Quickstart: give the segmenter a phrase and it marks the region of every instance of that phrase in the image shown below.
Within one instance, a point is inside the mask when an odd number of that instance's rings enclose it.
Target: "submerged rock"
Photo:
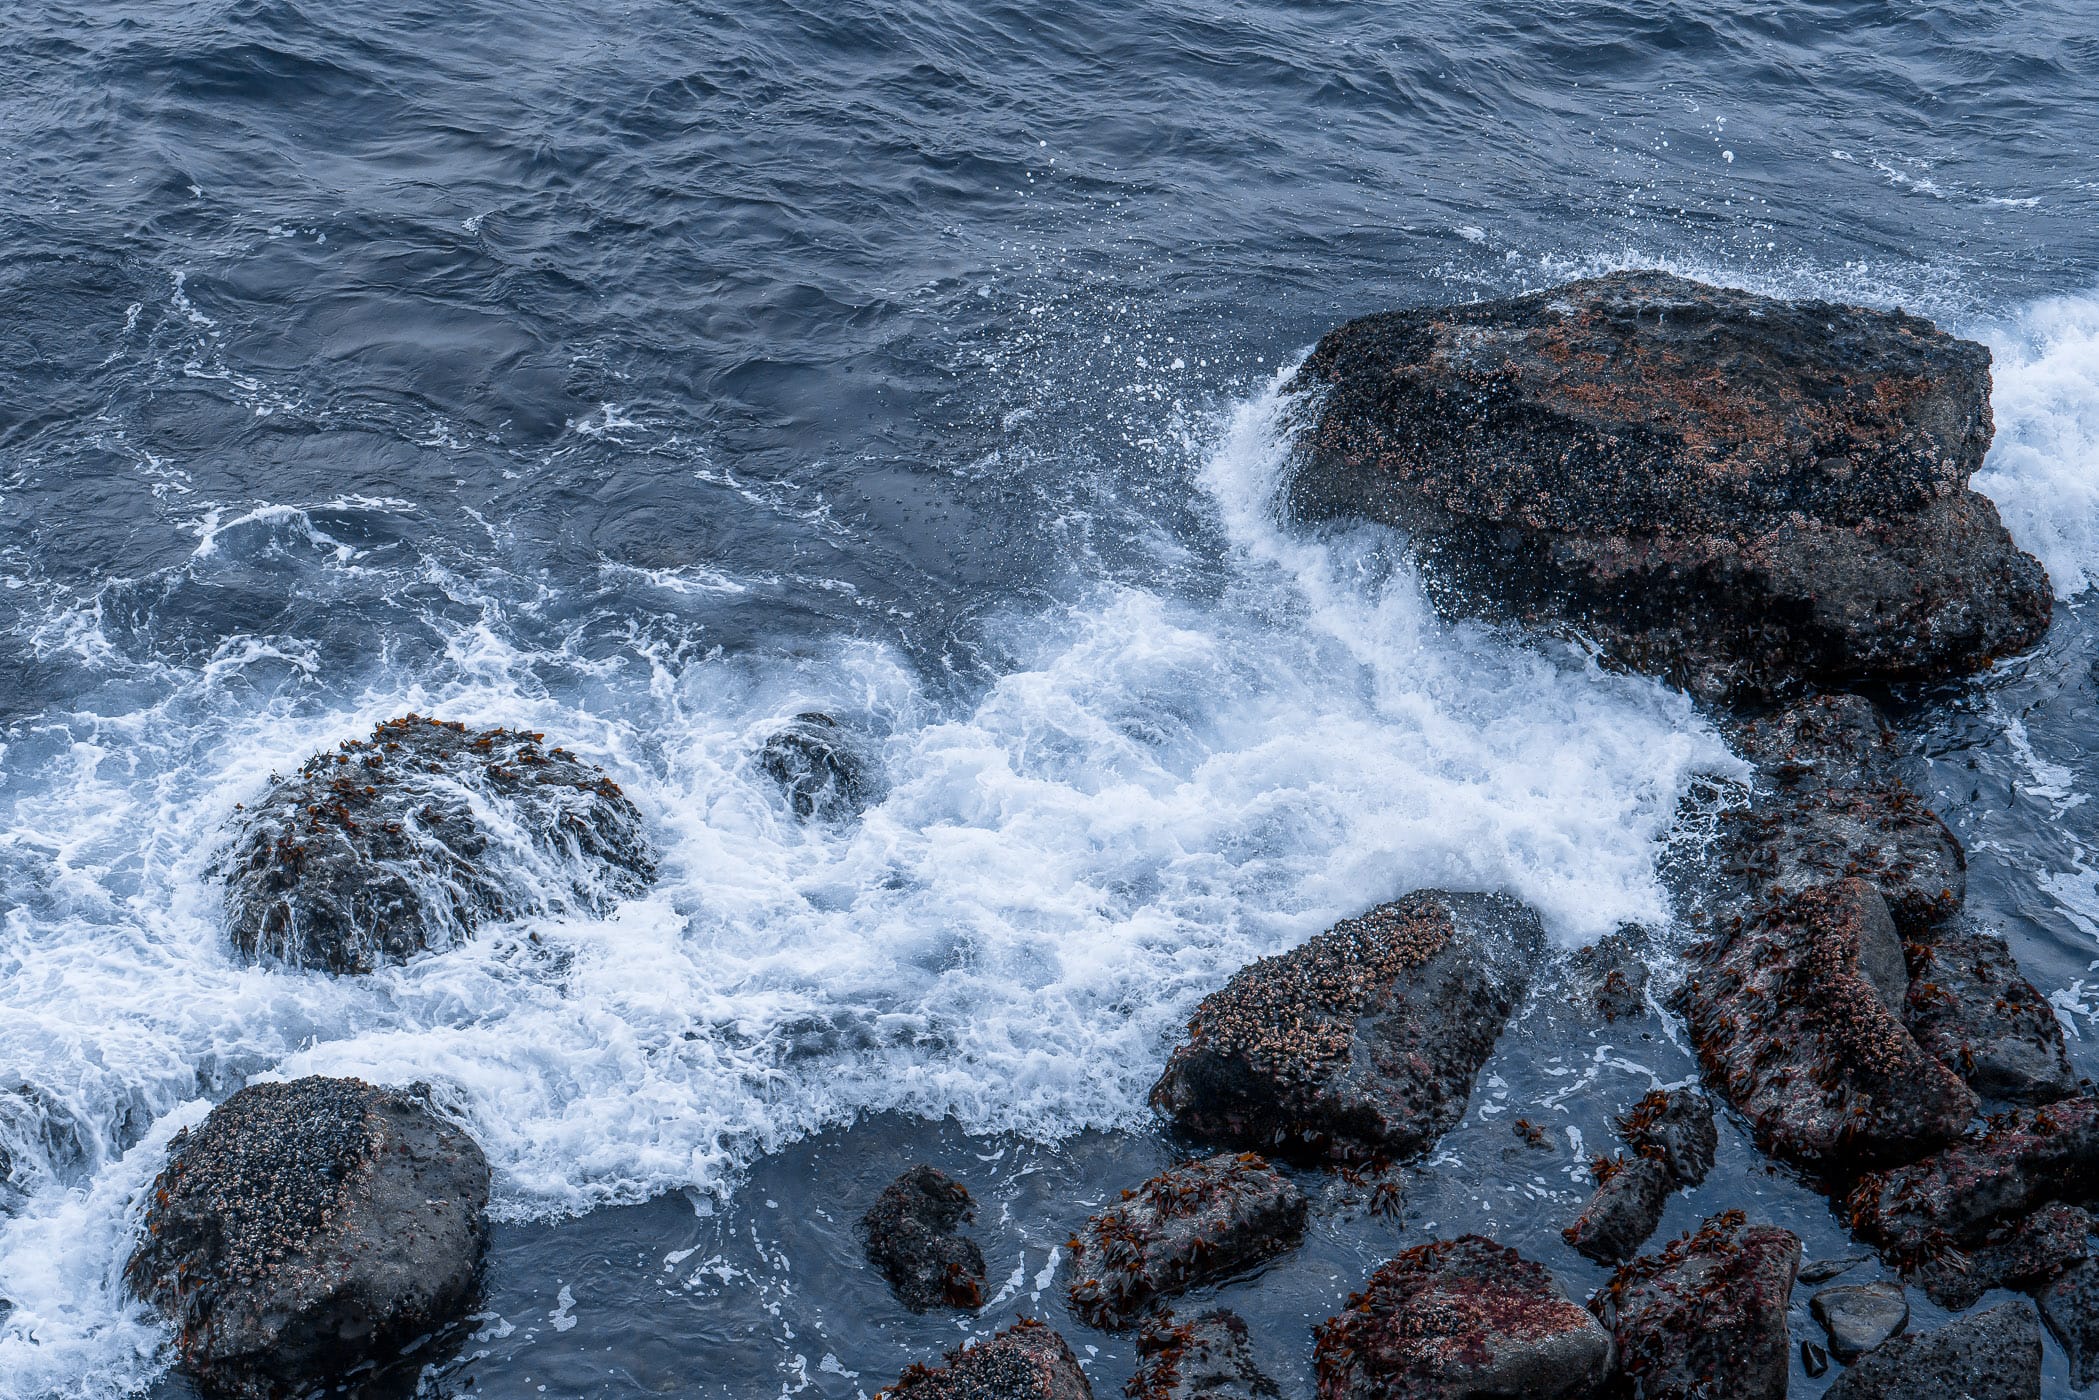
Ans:
[[[1882,1282],[1870,1284],[1837,1286],[1819,1291],[1810,1300],[1810,1311],[1828,1335],[1830,1352],[1847,1364],[1872,1351],[1905,1329],[1910,1315],[1905,1291],[1899,1283]]]
[[[851,745],[845,732],[830,715],[812,711],[800,713],[786,726],[767,739],[759,754],[759,766],[780,786],[797,818],[835,820],[857,813],[866,803],[870,789],[865,760]]]
[[[483,922],[562,908],[600,911],[645,887],[655,871],[639,813],[612,780],[564,749],[543,747],[541,735],[497,728],[483,731],[413,715],[379,724],[369,740],[346,740],[337,751],[317,754],[289,779],[275,779],[260,804],[240,814],[233,846],[223,861],[232,944],[243,956],[338,973],[360,973],[465,939]]]
[[[1924,941],[1908,945],[1913,975],[1906,999],[1904,1019],[1922,1047],[1964,1078],[1979,1095],[2012,1103],[2039,1104],[2064,1098],[2077,1091],[2077,1077],[2070,1064],[2062,1027],[2046,997],[2021,974],[2001,934],[1957,919]]]
[[[1261,1262],[1299,1244],[1309,1208],[1300,1190],[1255,1153],[1223,1154],[1169,1168],[1090,1221],[1081,1236],[1080,1276],[1068,1290],[1073,1309],[1091,1324],[1108,1329],[1124,1326],[1155,1300],[1177,1294],[1201,1282]]]
[[[1469,1235],[1410,1248],[1377,1270],[1345,1311],[1319,1328],[1315,1360],[1320,1400],[1381,1400],[1402,1395],[1412,1400],[1468,1400],[1472,1397],[1508,1396],[1536,1400],[1568,1400],[1596,1395],[1610,1373],[1611,1340],[1594,1318],[1562,1294],[1543,1267],[1485,1237]]]
[[[1063,1337],[1039,1321],[1025,1318],[982,1344],[948,1351],[940,1368],[914,1364],[894,1385],[878,1393],[877,1400],[1019,1400],[1091,1400],[1090,1384]]]
[[[862,1220],[868,1258],[888,1280],[900,1301],[916,1312],[943,1305],[974,1310],[982,1305],[985,1263],[979,1246],[957,1228],[973,1216],[973,1205],[967,1189],[943,1173],[923,1163],[908,1170],[887,1186]]]
[[[1620,1367],[1638,1400],[1777,1400],[1786,1393],[1791,1361],[1786,1316],[1802,1251],[1796,1235],[1773,1226],[1747,1226],[1740,1212],[1731,1211],[1705,1220],[1698,1232],[1671,1242],[1659,1255],[1643,1256],[1620,1269],[1610,1284],[1591,1299],[1589,1306],[1613,1333]]]
[[[1953,1321],[1926,1335],[1896,1338],[1858,1362],[1826,1391],[1827,1400],[1914,1400],[1918,1397],[1958,1397],[1962,1400],[2039,1400],[2043,1345],[2032,1305],[2020,1299]]]
[[[1679,1187],[1699,1184],[1712,1167],[1717,1149],[1717,1133],[1711,1106],[1700,1096],[1684,1091],[1654,1091],[1617,1123],[1620,1135],[1634,1151],[1632,1158],[1597,1162],[1598,1187],[1576,1221],[1562,1233],[1578,1251],[1599,1262],[1618,1263],[1630,1257],[1651,1236],[1665,1212],[1668,1196]]]
[[[1523,991],[1544,936],[1536,913],[1502,896],[1420,891],[1321,933],[1288,953],[1254,962],[1202,1002],[1151,1095],[1152,1102],[1195,1136],[1256,1149],[1326,1157],[1404,1157],[1425,1149],[1463,1115],[1473,1078]]]
[[[375,1087],[355,1079],[313,1078],[243,1088],[171,1144],[170,1160],[155,1182],[138,1244],[125,1269],[130,1285],[174,1323],[181,1366],[210,1393],[263,1400],[337,1382],[360,1365],[391,1362],[402,1345],[458,1319],[472,1298],[485,1245],[489,1168],[478,1146],[415,1093]]]
[[[1511,299],[1370,315],[1327,334],[1294,379],[1311,415],[1290,497],[1300,517],[1365,516],[1405,526],[1451,610],[1496,609],[1594,637],[1612,659],[1711,695],[1964,674],[2037,643],[2053,603],[2041,565],[2015,547],[1991,503],[1966,487],[1992,438],[1987,348],[1947,336],[1919,318],[1821,302],[1786,302],[1654,272],[1623,272]]]
[[[1134,1400],[1280,1400],[1280,1387],[1257,1366],[1244,1321],[1228,1310],[1210,1310],[1184,1322],[1167,1314],[1147,1324],[1138,1341],[1139,1365],[1125,1392]]]

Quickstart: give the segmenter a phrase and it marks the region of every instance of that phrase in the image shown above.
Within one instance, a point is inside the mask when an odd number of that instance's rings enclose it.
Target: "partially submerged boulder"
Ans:
[[[812,711],[800,713],[766,740],[757,757],[760,766],[781,788],[797,818],[835,820],[856,814],[866,803],[872,790],[866,760],[851,742],[845,730],[828,714]]]
[[[1572,1400],[1597,1394],[1610,1373],[1611,1340],[1595,1319],[1561,1292],[1543,1267],[1485,1237],[1469,1235],[1413,1247],[1378,1269],[1344,1312],[1319,1328],[1315,1356],[1320,1400],[1380,1400],[1401,1395],[1413,1400],[1468,1400],[1472,1397],[1519,1396],[1529,1400]]]
[[[1928,940],[1907,945],[1913,974],[1905,1002],[1905,1020],[1921,1047],[1961,1075],[1980,1096],[2016,1104],[2042,1104],[2076,1093],[2078,1079],[2069,1061],[2062,1027],[2046,997],[2021,974],[2001,934],[1958,918],[1937,930]]]
[[[1702,1097],[1687,1091],[1656,1091],[1644,1097],[1616,1126],[1633,1153],[1630,1158],[1599,1159],[1593,1168],[1598,1186],[1580,1215],[1562,1234],[1581,1253],[1600,1262],[1617,1264],[1632,1256],[1660,1224],[1669,1195],[1678,1188],[1698,1184],[1711,1169],[1718,1146],[1712,1106]]]
[[[1622,272],[1510,299],[1370,315],[1327,334],[1293,380],[1310,414],[1289,499],[1299,517],[1363,516],[1405,526],[1448,609],[1497,611],[1594,637],[1613,660],[1714,695],[1966,674],[2037,643],[2053,602],[2041,565],[2015,547],[1991,503],[1966,487],[1990,443],[1989,351],[1911,316],[1819,302],[1788,302],[1654,272]]]
[[[1239,1146],[1314,1157],[1402,1158],[1423,1150],[1462,1117],[1472,1082],[1524,988],[1544,937],[1536,912],[1502,896],[1421,890],[1322,932],[1292,951],[1252,963],[1202,1002],[1150,1098],[1191,1135]]]
[[[1091,1400],[1091,1387],[1070,1348],[1059,1334],[1035,1319],[1023,1319],[984,1343],[949,1351],[938,1368],[915,1364],[892,1386],[878,1393],[877,1400],[1043,1400]]]
[[[1660,1254],[1640,1257],[1624,1267],[1588,1304],[1614,1336],[1620,1367],[1638,1400],[1778,1400],[1786,1393],[1791,1364],[1786,1314],[1802,1251],[1796,1235],[1774,1226],[1748,1226],[1739,1211],[1709,1217],[1697,1232],[1672,1241]]]
[[[210,1393],[262,1400],[334,1383],[367,1363],[388,1364],[404,1344],[459,1319],[473,1296],[485,1244],[489,1170],[482,1152],[467,1134],[434,1112],[418,1091],[379,1088],[356,1079],[310,1078],[243,1088],[171,1144],[169,1163],[157,1178],[126,1276],[132,1287],[173,1322],[181,1366]]]
[[[1575,951],[1568,959],[1568,993],[1577,1010],[1588,1018],[1608,1024],[1645,1015],[1649,972],[1645,954],[1648,942],[1644,929],[1629,924]]]
[[[1876,1349],[1906,1328],[1910,1313],[1905,1290],[1898,1282],[1877,1282],[1866,1284],[1841,1285],[1821,1290],[1810,1298],[1810,1312],[1825,1329],[1831,1354],[1847,1364]]]
[[[1125,1391],[1134,1400],[1280,1400],[1280,1387],[1257,1365],[1245,1322],[1229,1310],[1217,1309],[1183,1320],[1167,1313],[1148,1323],[1138,1339],[1139,1366]]]
[[[958,1228],[973,1216],[972,1201],[965,1187],[936,1169],[922,1163],[906,1171],[885,1188],[861,1221],[868,1258],[890,1283],[899,1300],[916,1312],[943,1306],[972,1309],[982,1306],[986,1266],[979,1246]]]
[[[1079,1276],[1068,1291],[1074,1310],[1091,1324],[1108,1329],[1124,1326],[1157,1300],[1265,1260],[1297,1245],[1303,1235],[1309,1205],[1298,1188],[1256,1153],[1222,1154],[1170,1168],[1089,1221],[1080,1238]]]
[[[2099,1260],[2087,1259],[2071,1267],[2039,1291],[2036,1298],[2043,1320],[2062,1348],[2069,1364],[2069,1380],[2074,1389],[2083,1389],[2099,1378]]]
[[[369,740],[346,740],[335,751],[317,754],[289,779],[275,779],[260,803],[238,815],[234,844],[223,860],[229,929],[235,950],[247,958],[339,973],[359,973],[465,940],[483,923],[549,910],[603,911],[645,887],[655,870],[639,811],[612,780],[565,749],[544,746],[543,735],[499,728],[483,730],[411,715],[379,724]]]
[[[2039,1400],[2042,1356],[2040,1329],[2031,1304],[2018,1299],[1974,1315],[1958,1318],[1928,1334],[1896,1338],[1864,1358],[1837,1380],[1826,1393],[1827,1400],[1916,1400],[1920,1397],[1957,1397],[1961,1400]]]

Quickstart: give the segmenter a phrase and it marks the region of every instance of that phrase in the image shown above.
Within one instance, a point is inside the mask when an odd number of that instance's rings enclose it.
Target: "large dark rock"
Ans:
[[[355,1079],[312,1078],[246,1087],[211,1112],[197,1129],[178,1136],[157,1180],[126,1275],[134,1290],[173,1321],[181,1365],[209,1393],[263,1400],[333,1383],[364,1363],[388,1364],[403,1345],[460,1317],[473,1295],[487,1236],[488,1165],[472,1138],[433,1112],[418,1092],[378,1088]]]
[[[1320,1400],[1470,1400],[1474,1397],[1523,1397],[1527,1400],[1569,1400],[1596,1395],[1610,1374],[1611,1339],[1589,1314],[1564,1296],[1544,1268],[1487,1238],[1470,1235],[1411,1248],[1378,1269],[1345,1311],[1319,1328],[1315,1358]]]
[[[1125,1391],[1134,1400],[1280,1400],[1280,1387],[1258,1367],[1244,1321],[1228,1310],[1213,1310],[1184,1321],[1167,1314],[1147,1324],[1138,1341],[1139,1365]]]
[[[833,717],[819,712],[803,712],[767,739],[758,756],[759,766],[779,785],[798,818],[840,819],[861,811],[872,791],[865,760]]]
[[[1660,1254],[1640,1257],[1619,1270],[1609,1285],[1590,1299],[1590,1307],[1613,1333],[1620,1367],[1636,1400],[1777,1400],[1785,1395],[1791,1365],[1786,1311],[1802,1254],[1797,1236],[1774,1226],[1747,1226],[1739,1211],[1708,1218],[1697,1233],[1672,1241]]]
[[[1924,941],[1909,944],[1913,974],[1906,1001],[1906,1022],[1922,1047],[1958,1073],[1982,1096],[2018,1104],[2040,1104],[2064,1098],[2077,1090],[2077,1077],[2069,1062],[2063,1030],[2048,1000],[2021,974],[2002,936],[1965,920],[1954,920]]]
[[[1404,1157],[1423,1150],[1463,1116],[1473,1079],[1523,990],[1544,936],[1535,912],[1501,896],[1420,891],[1321,933],[1288,953],[1251,964],[1203,1001],[1150,1097],[1191,1134],[1234,1145],[1307,1156]]]
[[[1818,302],[1785,302],[1653,272],[1629,271],[1513,299],[1365,316],[1326,335],[1294,380],[1310,412],[1290,500],[1300,517],[1367,516],[1407,527],[1447,608],[1496,610],[1595,637],[1614,660],[1716,694],[1963,674],[2035,644],[2049,623],[2051,594],[2040,564],[2015,548],[1989,500],[1965,488],[1990,443],[1989,352],[1914,317]]]
[[[465,939],[482,923],[552,909],[602,910],[644,887],[655,871],[639,813],[614,782],[564,749],[543,747],[541,735],[503,729],[478,730],[412,715],[380,724],[371,736],[314,756],[290,779],[275,779],[260,804],[239,814],[235,841],[224,861],[230,936],[237,951],[248,957],[338,973],[363,972]],[[479,805],[499,815],[494,829],[476,813]]]
[[[877,1400],[1019,1400],[1091,1400],[1090,1386],[1072,1351],[1059,1334],[1038,1321],[1025,1318],[984,1343],[947,1352],[940,1367],[914,1365],[892,1386],[878,1393]]]
[[[2085,1208],[2053,1201],[2028,1214],[2009,1219],[1967,1239],[1954,1248],[1941,1250],[1911,1264],[1905,1274],[1939,1306],[1955,1312],[1971,1306],[1993,1288],[2006,1287],[2032,1291],[2089,1256],[2088,1237],[2095,1222]]]
[[[1700,1183],[1711,1169],[1717,1149],[1717,1132],[1710,1103],[1689,1091],[1656,1091],[1644,1097],[1616,1126],[1634,1154],[1629,1158],[1597,1161],[1598,1187],[1580,1215],[1562,1234],[1578,1251],[1600,1262],[1617,1264],[1632,1256],[1660,1223],[1671,1191]]]
[[[1847,1364],[1879,1347],[1906,1327],[1910,1313],[1905,1290],[1900,1283],[1879,1282],[1867,1284],[1842,1285],[1821,1290],[1810,1299],[1810,1312],[1824,1328],[1829,1340],[1831,1353]]]
[[[2042,1354],[2040,1330],[2032,1305],[2021,1299],[1950,1322],[1930,1334],[1897,1338],[1858,1362],[1826,1391],[1826,1400],[1920,1400],[1926,1396],[1955,1400],[2039,1400]]]
[[[1974,1095],[1953,1073],[1921,1049],[1898,1016],[1907,983],[1900,943],[1879,891],[1863,880],[1850,879],[1776,899],[1724,936],[1700,958],[1683,985],[1681,1007],[1708,1080],[1749,1120],[1763,1149],[1828,1177],[1914,1159],[1958,1137],[1978,1109]]]
[[[2099,1378],[2099,1260],[2088,1259],[2067,1270],[2041,1290],[2036,1297],[2044,1322],[2062,1347],[2069,1365],[2072,1388],[2083,1389]]]
[[[970,1309],[982,1306],[985,1264],[979,1245],[958,1230],[974,1214],[971,1199],[965,1187],[938,1170],[920,1163],[887,1186],[861,1220],[869,1260],[887,1278],[900,1301],[916,1312],[942,1305]]]
[[[1301,1242],[1309,1206],[1300,1190],[1255,1153],[1221,1154],[1169,1168],[1090,1221],[1081,1236],[1080,1275],[1068,1290],[1073,1309],[1094,1326],[1123,1327],[1154,1301],[1272,1257]]]

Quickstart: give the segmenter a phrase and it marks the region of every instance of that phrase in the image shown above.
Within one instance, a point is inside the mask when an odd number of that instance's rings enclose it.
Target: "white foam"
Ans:
[[[1972,485],[1996,502],[2016,541],[2046,566],[2058,597],[2071,598],[2099,582],[2099,293],[2050,299],[2029,306],[2013,319],[1982,331],[1994,354],[1992,402],[1996,425],[1995,443]]]

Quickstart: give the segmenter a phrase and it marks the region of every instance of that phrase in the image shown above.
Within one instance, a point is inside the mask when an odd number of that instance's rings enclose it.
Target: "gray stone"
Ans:
[[[1861,1360],[1830,1387],[1824,1400],[1922,1400],[1926,1397],[1944,1397],[1948,1400],[2036,1400],[2040,1393],[2042,1346],[2039,1324],[2032,1304],[2020,1299],[1955,1320],[1928,1334],[1895,1338]]]
[[[1836,1286],[1816,1293],[1810,1300],[1811,1313],[1827,1332],[1831,1353],[1847,1364],[1872,1351],[1903,1331],[1910,1315],[1905,1291],[1899,1283],[1880,1282],[1869,1284]]]

